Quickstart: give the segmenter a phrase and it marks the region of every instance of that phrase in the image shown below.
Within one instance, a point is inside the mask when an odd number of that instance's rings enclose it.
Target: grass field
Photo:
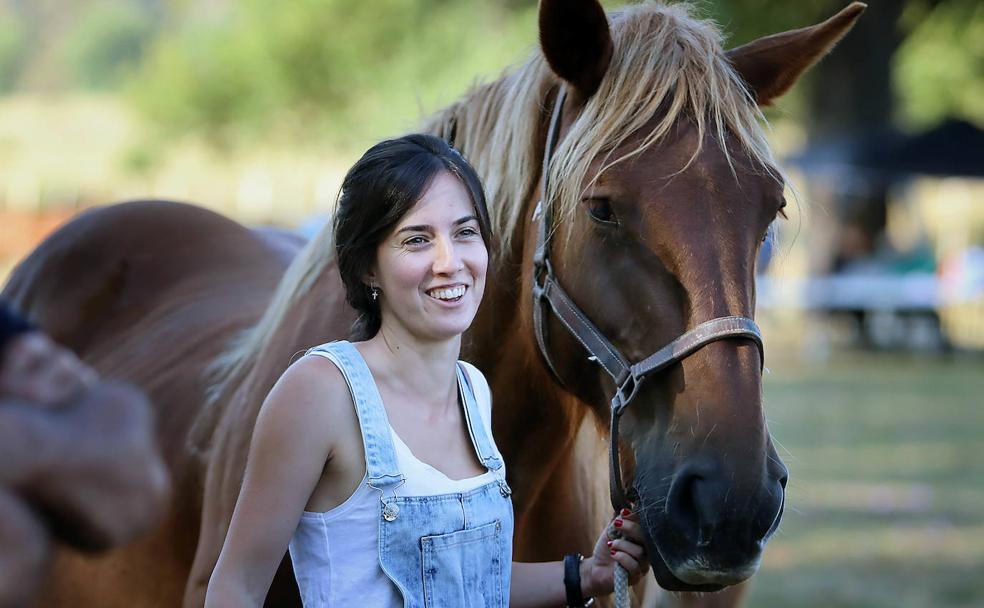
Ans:
[[[779,532],[767,549],[762,570],[755,580],[748,606],[905,608],[912,607],[984,607],[984,357],[913,357],[853,354],[841,355],[824,364],[802,364],[772,356],[765,388],[767,415],[778,449],[791,472],[786,513]]]

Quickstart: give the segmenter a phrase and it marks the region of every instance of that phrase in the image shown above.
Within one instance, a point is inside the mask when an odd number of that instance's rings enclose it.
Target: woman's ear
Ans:
[[[370,287],[377,284],[376,274],[376,265],[374,260],[371,265],[361,278],[362,282],[368,287]]]

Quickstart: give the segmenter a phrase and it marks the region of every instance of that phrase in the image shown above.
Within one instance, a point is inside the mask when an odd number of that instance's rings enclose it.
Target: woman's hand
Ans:
[[[614,589],[614,568],[617,563],[628,571],[630,583],[635,584],[649,569],[650,565],[646,556],[644,546],[644,533],[637,514],[631,512],[627,509],[623,509],[613,519],[601,534],[595,546],[592,556],[583,561],[581,570],[582,590],[584,597],[609,595]]]

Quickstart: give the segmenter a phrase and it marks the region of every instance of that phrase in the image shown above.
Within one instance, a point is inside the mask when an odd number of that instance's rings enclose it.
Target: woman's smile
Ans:
[[[427,290],[425,293],[430,297],[447,306],[451,306],[461,302],[468,288],[462,283],[457,285],[451,285],[435,287]]]
[[[479,227],[474,206],[462,182],[448,171],[437,174],[420,199],[402,219],[390,235],[379,247],[372,282],[379,287],[383,324],[393,330],[398,328],[427,339],[450,339],[458,336],[468,328],[476,314],[483,295],[488,262],[488,252]]]

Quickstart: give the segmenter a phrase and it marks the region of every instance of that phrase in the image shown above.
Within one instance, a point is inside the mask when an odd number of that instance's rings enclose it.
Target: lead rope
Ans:
[[[614,591],[615,601],[614,608],[630,608],[629,589],[629,578],[628,571],[621,565],[615,561],[614,574]],[[623,538],[623,534],[617,528],[614,535],[617,538]],[[620,512],[616,511],[617,515]]]
[[[615,598],[615,608],[630,608],[629,597],[629,576],[627,570],[621,565],[616,563],[615,570],[615,582],[614,586]]]

